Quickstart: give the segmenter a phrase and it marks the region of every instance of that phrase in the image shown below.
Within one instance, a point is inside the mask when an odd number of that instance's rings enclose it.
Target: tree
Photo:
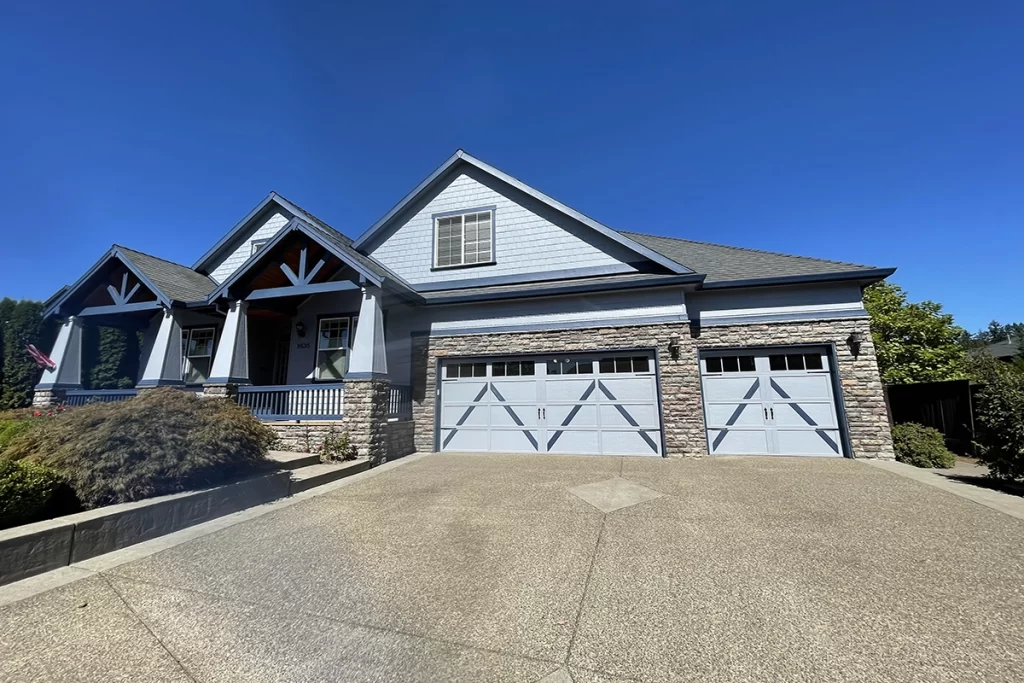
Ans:
[[[49,349],[53,342],[55,326],[52,321],[44,321],[41,316],[43,303],[25,300],[14,302],[6,298],[0,305],[3,345],[3,384],[0,393],[0,409],[25,407],[31,405],[34,389],[40,378],[42,372],[24,348],[24,339],[45,351]]]
[[[952,315],[943,313],[941,305],[930,301],[915,303],[908,302],[907,295],[899,286],[883,281],[867,287],[864,294],[864,304],[871,317],[871,330],[882,380],[888,384],[900,384],[951,380],[965,378],[965,350],[961,343],[967,333],[954,324]]]

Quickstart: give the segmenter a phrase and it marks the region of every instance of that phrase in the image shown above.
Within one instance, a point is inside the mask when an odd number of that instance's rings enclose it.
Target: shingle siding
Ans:
[[[630,252],[584,227],[476,170],[470,169],[455,176],[453,180],[370,252],[373,257],[412,284],[452,281],[593,267],[616,267],[625,272],[636,270],[627,264],[631,257]],[[432,215],[439,213],[474,209],[495,206],[495,265],[468,268],[432,271],[434,236]]]
[[[291,216],[279,212],[274,214],[247,236],[243,240],[230,255],[224,258],[211,272],[210,277],[219,284],[232,275],[251,255],[251,241],[261,239],[270,239],[290,220]]]

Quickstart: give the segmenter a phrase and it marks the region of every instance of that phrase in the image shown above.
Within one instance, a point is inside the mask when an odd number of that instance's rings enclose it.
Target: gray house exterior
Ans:
[[[63,321],[52,355],[58,367],[45,372],[35,395],[37,405],[123,399],[154,386],[175,386],[209,397],[228,397],[249,408],[297,449],[317,442],[330,428],[348,430],[362,454],[378,458],[399,456],[415,450],[671,456],[734,454],[892,458],[892,448],[880,381],[862,298],[863,287],[889,276],[894,270],[613,230],[460,150],[354,241],[276,193],[271,193],[190,267],[117,246],[51,302],[46,313]],[[137,387],[118,391],[82,389],[82,330],[89,324],[114,325],[144,331]]]

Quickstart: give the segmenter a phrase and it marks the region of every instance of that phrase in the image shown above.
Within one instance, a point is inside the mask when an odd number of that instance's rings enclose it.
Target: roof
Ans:
[[[204,301],[217,286],[214,280],[183,265],[121,246],[115,245],[116,249],[125,257],[156,287],[171,300],[186,302]]]
[[[745,284],[764,284],[831,279],[881,279],[891,274],[895,269],[885,268],[778,253],[640,233],[623,232],[626,236],[683,264],[695,272],[706,275],[704,288],[714,287],[716,283]]]
[[[630,273],[604,276],[565,279],[540,282],[535,281],[505,285],[455,288],[420,293],[427,304],[476,302],[496,299],[519,298],[523,296],[537,296],[561,294],[585,294],[599,291],[698,283],[702,282],[703,276],[696,274],[669,274]]]
[[[517,179],[459,149],[447,160],[358,238],[351,243],[355,249],[363,249],[367,243],[409,205],[445,178],[448,171],[460,164],[469,164],[557,211],[575,220],[605,237],[677,274],[693,272],[674,260],[631,239],[628,235],[610,228],[541,192]]]
[[[1006,339],[990,344],[985,347],[986,352],[996,358],[1002,358],[1013,357],[1019,355],[1022,349],[1020,343],[1014,340]]]

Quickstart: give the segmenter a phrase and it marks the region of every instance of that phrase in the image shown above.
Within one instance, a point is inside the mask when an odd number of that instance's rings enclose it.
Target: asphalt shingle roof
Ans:
[[[791,255],[682,239],[619,231],[627,237],[689,268],[695,272],[707,275],[705,283],[782,277],[815,275],[876,270],[871,266]]]
[[[197,272],[188,267],[118,245],[119,251],[165,295],[174,301],[191,302],[203,301],[217,287],[217,283],[207,276]]]

